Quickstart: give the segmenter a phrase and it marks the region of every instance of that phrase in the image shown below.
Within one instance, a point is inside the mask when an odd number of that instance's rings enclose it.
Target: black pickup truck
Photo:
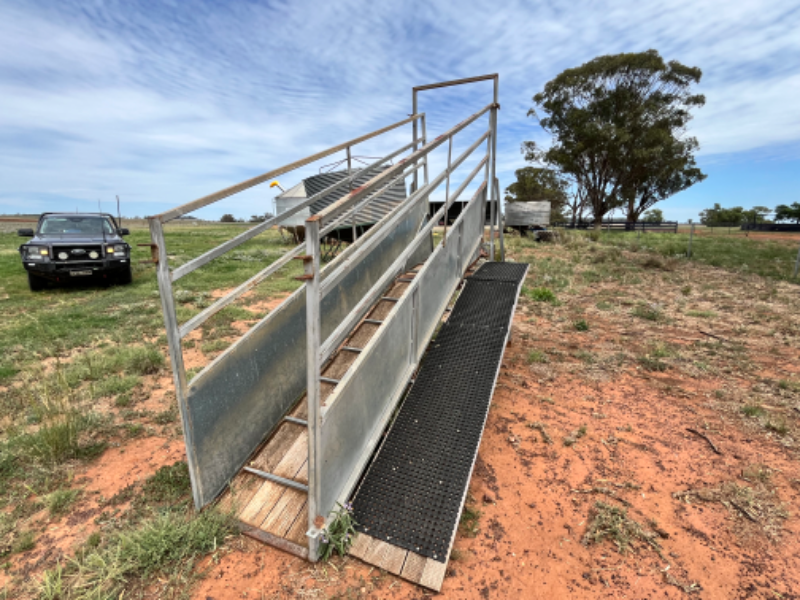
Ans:
[[[29,287],[33,292],[43,289],[49,280],[57,283],[80,278],[100,278],[126,284],[132,281],[130,258],[130,247],[121,237],[129,234],[128,229],[119,227],[113,216],[105,213],[45,213],[40,216],[36,229],[18,229],[18,236],[34,238],[19,247],[22,263],[28,274]]]

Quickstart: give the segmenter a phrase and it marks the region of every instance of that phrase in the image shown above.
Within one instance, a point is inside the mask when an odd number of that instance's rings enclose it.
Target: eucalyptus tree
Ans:
[[[692,92],[692,86],[700,81],[702,73],[699,68],[686,66],[677,61],[665,62],[655,49],[644,52],[601,56],[575,68],[567,69],[545,85],[544,90],[533,97],[534,106],[528,112],[553,139],[546,150],[534,142],[523,142],[523,151],[527,160],[558,169],[577,183],[592,211],[595,227],[599,227],[604,216],[616,208],[627,207],[629,217],[635,219],[654,204],[705,178],[693,162],[698,140],[685,136],[692,109],[704,105],[705,97]]]

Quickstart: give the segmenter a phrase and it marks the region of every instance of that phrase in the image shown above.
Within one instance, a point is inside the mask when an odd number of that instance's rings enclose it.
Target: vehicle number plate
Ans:
[[[92,270],[72,270],[74,271],[70,271],[70,275],[74,277],[75,276],[91,276],[92,274]]]

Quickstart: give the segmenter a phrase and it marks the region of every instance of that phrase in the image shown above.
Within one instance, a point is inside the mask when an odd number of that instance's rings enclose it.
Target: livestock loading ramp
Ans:
[[[475,458],[524,268],[502,263],[487,263],[469,277],[451,316],[428,347],[455,292],[484,250],[487,202],[490,208],[488,254],[494,260],[499,207],[499,183],[495,176],[498,76],[489,75],[413,88],[413,115],[402,121],[149,218],[151,238],[195,504],[199,509],[215,501],[237,512],[244,533],[313,561],[318,559],[322,535],[337,505],[355,497],[357,518],[364,520],[354,553],[375,564],[393,547],[403,556],[387,569],[438,590]],[[183,264],[170,268],[164,226],[168,221],[340,152],[346,152],[349,174],[283,212]],[[306,241],[274,260],[265,259],[263,269],[183,323],[178,322],[173,287],[178,280],[281,223],[332,193],[339,197],[305,220]],[[184,366],[182,340],[216,313],[248,293],[295,258],[304,263],[300,287],[189,381]],[[417,94],[424,90],[486,81],[493,84],[493,101],[432,140],[427,139],[424,113],[417,112]],[[383,195],[410,179],[409,194],[326,265],[322,259],[321,242],[332,232],[357,222]],[[412,125],[412,141],[356,172],[350,162],[353,147],[405,125]],[[378,509],[384,493],[396,503],[418,506],[406,532]],[[400,467],[407,495],[388,489],[386,470],[415,453],[432,466]],[[379,453],[375,451],[425,354],[425,363]],[[429,179],[429,155],[446,149],[446,169]],[[453,444],[446,462],[431,463],[441,435]],[[451,226],[447,211],[469,189],[470,197]],[[443,187],[444,202],[432,218],[428,218],[431,194]],[[478,130],[464,150],[454,156],[454,137]],[[433,230],[442,221],[441,239],[434,243]],[[436,509],[426,515],[420,508],[427,502]],[[500,257],[503,261],[503,236],[499,227]]]

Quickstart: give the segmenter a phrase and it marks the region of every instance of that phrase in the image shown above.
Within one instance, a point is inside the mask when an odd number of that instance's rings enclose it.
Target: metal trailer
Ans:
[[[495,74],[414,87],[412,96],[413,112],[408,118],[193,201],[148,218],[171,363],[185,441],[194,502],[198,509],[216,500],[305,391],[307,406],[307,485],[262,472],[264,479],[284,483],[307,494],[307,558],[317,560],[320,533],[336,503],[347,499],[362,472],[466,269],[479,256],[485,234],[483,214],[487,200],[493,202],[488,243],[491,257],[495,257],[499,188],[495,173],[499,76]],[[171,268],[164,225],[174,219],[341,151],[350,159],[354,146],[411,123],[412,140],[356,173],[351,174],[274,217],[256,225],[182,265]],[[272,227],[281,224],[333,192],[340,198],[305,220],[306,240],[182,324],[178,320],[173,292],[175,282]],[[184,365],[182,340],[208,319],[294,259],[304,261],[303,285],[188,382]],[[405,294],[396,303],[323,406],[319,398],[323,367],[341,348],[342,343],[396,276],[419,262],[421,266]],[[493,101],[431,141],[427,139],[424,113],[417,113],[418,92],[481,81],[493,81]],[[347,224],[389,189],[411,177],[410,194],[331,262],[322,267],[320,240],[330,232]],[[432,229],[459,197],[476,177],[483,181],[451,228],[445,225],[442,240],[431,250]],[[487,114],[488,126],[457,158],[452,156],[453,138]],[[429,180],[428,157],[436,148],[448,147],[447,168]],[[430,195],[443,184],[446,190],[444,205],[433,220],[426,219]],[[483,155],[468,173],[464,162],[485,144]],[[371,175],[364,185],[349,190],[357,176]],[[502,261],[503,237],[499,227],[500,256]],[[408,152],[392,166],[386,164]],[[451,193],[451,179],[459,186]]]

